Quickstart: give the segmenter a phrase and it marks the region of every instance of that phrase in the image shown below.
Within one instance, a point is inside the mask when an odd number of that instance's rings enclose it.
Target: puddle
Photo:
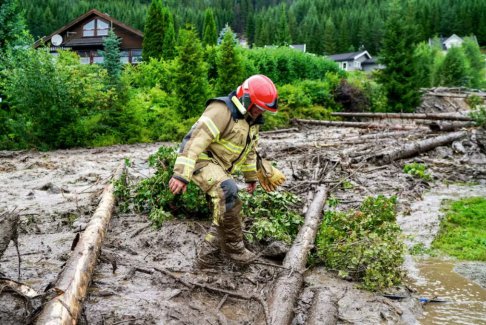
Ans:
[[[417,296],[429,298],[437,297],[447,302],[440,303],[425,303],[423,307],[424,311],[423,318],[419,319],[420,324],[428,325],[437,324],[486,324],[486,290],[477,284],[472,282],[453,271],[454,265],[452,261],[427,260],[417,262],[417,266],[424,281],[416,282],[410,285],[417,290]]]
[[[450,260],[424,259],[417,260],[407,255],[405,265],[410,281],[410,286],[416,290],[418,297],[432,298],[437,297],[446,301],[442,303],[424,303],[424,313],[419,324],[486,324],[486,289],[469,279],[472,272],[462,271],[463,277],[454,271],[455,262]],[[407,238],[406,243],[409,248],[417,244],[422,244],[428,249],[438,231],[441,218],[443,214],[441,210],[443,200],[456,200],[467,197],[480,196],[486,196],[486,184],[481,184],[476,186],[442,185],[425,194],[422,201],[413,203],[411,207],[411,214],[406,216],[399,216],[397,220]],[[481,273],[486,273],[486,262],[483,267]]]

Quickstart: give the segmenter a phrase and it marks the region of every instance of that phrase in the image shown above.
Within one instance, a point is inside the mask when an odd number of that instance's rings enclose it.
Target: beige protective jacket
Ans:
[[[174,177],[186,183],[190,182],[194,171],[205,166],[209,161],[213,161],[222,167],[230,174],[239,170],[242,171],[246,182],[257,182],[256,169],[256,147],[258,140],[259,125],[263,123],[262,116],[253,121],[247,114],[243,116],[229,99],[234,95],[230,93],[230,97],[226,97],[210,100],[204,112],[185,137],[181,144],[174,168]]]

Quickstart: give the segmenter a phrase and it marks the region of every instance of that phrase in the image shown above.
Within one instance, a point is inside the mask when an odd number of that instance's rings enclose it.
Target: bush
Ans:
[[[362,282],[362,287],[371,290],[381,290],[400,283],[403,276],[401,268],[404,258],[405,246],[400,239],[401,230],[396,223],[396,197],[387,198],[383,196],[365,198],[359,210],[345,212],[329,211],[325,213],[324,218],[317,235],[315,260],[332,270],[337,271],[339,276],[344,278]]]
[[[430,174],[426,171],[428,167],[424,164],[413,162],[414,163],[406,164],[404,166],[403,171],[408,174],[417,177],[426,181],[430,181],[432,178]]]
[[[249,231],[246,237],[250,242],[255,240],[279,240],[289,244],[292,242],[304,220],[302,216],[296,211],[300,199],[296,196],[288,192],[274,192],[268,193],[259,188],[251,195],[243,191],[240,196],[243,201],[243,213],[250,221],[251,225]]]

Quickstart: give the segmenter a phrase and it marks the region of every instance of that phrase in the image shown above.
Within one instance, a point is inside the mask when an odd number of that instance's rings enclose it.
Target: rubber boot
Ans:
[[[201,269],[208,268],[213,268],[217,266],[222,264],[223,260],[222,260],[219,234],[220,236],[219,226],[213,224],[202,242],[198,248],[196,262],[196,266]]]
[[[221,236],[221,245],[224,255],[238,264],[248,264],[256,258],[255,254],[245,248],[243,240],[242,223],[242,218],[240,217],[240,213],[242,206],[242,202],[238,199],[234,207],[226,212],[223,217],[220,228],[219,228]]]

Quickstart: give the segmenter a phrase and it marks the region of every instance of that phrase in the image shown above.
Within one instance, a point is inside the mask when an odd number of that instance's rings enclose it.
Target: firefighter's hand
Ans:
[[[247,185],[246,189],[248,193],[253,194],[254,190],[255,191],[257,184],[256,182],[250,182],[245,184]]]
[[[187,189],[187,184],[173,177],[169,180],[169,188],[172,193],[175,194],[185,193]]]
[[[276,190],[278,186],[282,185],[285,181],[285,177],[281,171],[271,165],[268,161],[262,160],[262,165],[257,171],[257,176],[261,186],[267,192],[272,192]]]

